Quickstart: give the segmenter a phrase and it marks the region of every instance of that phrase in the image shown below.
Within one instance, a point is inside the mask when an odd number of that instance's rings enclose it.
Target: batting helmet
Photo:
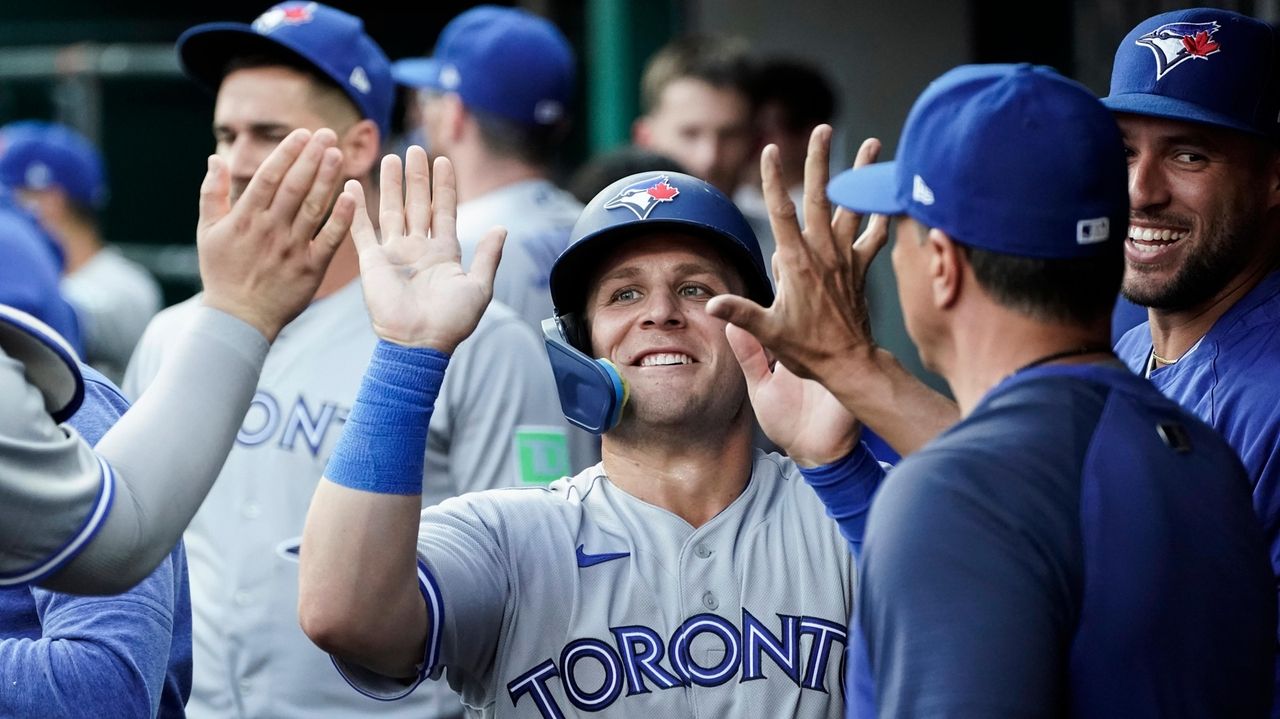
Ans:
[[[559,257],[550,272],[550,291],[556,315],[542,325],[565,416],[574,424],[598,435],[618,423],[628,392],[625,381],[608,360],[592,360],[584,319],[579,315],[588,289],[585,280],[608,252],[629,238],[662,231],[676,231],[708,240],[732,262],[746,283],[747,296],[764,305],[772,304],[773,291],[756,236],[733,202],[710,184],[686,174],[667,171],[651,171],[628,176],[606,187],[585,207],[572,231],[569,245]]]

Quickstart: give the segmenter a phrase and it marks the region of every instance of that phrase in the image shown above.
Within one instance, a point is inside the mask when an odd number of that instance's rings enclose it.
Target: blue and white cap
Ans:
[[[403,59],[393,64],[395,81],[407,86],[458,94],[466,106],[491,113],[528,126],[554,126],[566,119],[573,99],[576,79],[575,57],[569,42],[552,22],[521,9],[482,5],[462,13],[449,22],[440,34],[431,57]]]
[[[959,66],[936,79],[915,102],[902,132],[896,160],[844,172],[829,182],[827,195],[836,204],[861,213],[907,215],[928,226],[940,228],[961,244],[1005,254],[1046,259],[1062,259],[1095,256],[1111,249],[1124,238],[1128,212],[1126,155],[1117,125],[1109,112],[1088,89],[1045,66],[996,64]]]
[[[250,24],[227,22],[206,23],[189,29],[176,41],[179,59],[186,74],[215,93],[232,58],[284,48],[338,85],[350,98],[364,117],[377,123],[384,138],[389,134],[395,95],[389,60],[383,51],[366,32],[360,18],[317,2],[284,2],[271,7]]]
[[[1273,138],[1280,137],[1280,55],[1275,28],[1262,21],[1227,10],[1196,8],[1159,14],[1137,25],[1121,43],[1116,52],[1109,94],[1101,100],[1112,111],[1206,124]]]
[[[0,128],[0,182],[9,188],[39,190],[59,188],[74,201],[86,207],[100,210],[107,200],[107,187],[102,156],[94,145],[85,137],[69,127],[60,124],[40,121],[20,121]]]

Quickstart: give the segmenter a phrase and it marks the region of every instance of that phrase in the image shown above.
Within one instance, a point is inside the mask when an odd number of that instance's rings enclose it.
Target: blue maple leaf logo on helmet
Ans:
[[[613,198],[603,205],[604,209],[615,209],[624,208],[629,210],[642,220],[646,219],[655,207],[662,203],[673,201],[679,194],[679,189],[669,183],[669,176],[663,175],[658,178],[651,178],[626,186]]]
[[[1212,38],[1220,28],[1219,24],[1215,21],[1200,23],[1180,22],[1163,25],[1137,39],[1135,44],[1149,48],[1155,56],[1157,67],[1157,81],[1174,68],[1191,59],[1208,60],[1208,57],[1220,51],[1220,45]]]

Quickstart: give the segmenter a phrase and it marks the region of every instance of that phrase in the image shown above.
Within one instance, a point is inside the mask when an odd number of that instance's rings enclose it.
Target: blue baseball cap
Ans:
[[[1088,89],[1045,66],[997,64],[960,66],[931,82],[912,107],[900,138],[897,160],[842,172],[826,188],[832,202],[860,213],[905,214],[928,226],[939,228],[964,245],[1011,255],[1048,259],[1064,259],[1100,255],[1124,237],[1128,213],[1126,156],[1114,118]]]
[[[743,276],[750,298],[766,306],[773,302],[774,295],[757,237],[739,209],[724,193],[703,180],[675,171],[649,171],[622,178],[600,191],[583,210],[571,231],[569,243],[553,265],[549,279],[550,291],[557,315],[576,311],[586,288],[583,284],[601,258],[621,241],[646,232],[679,231],[707,239],[724,252]]]
[[[552,22],[524,10],[486,5],[473,8],[455,17],[441,32],[431,57],[404,59],[393,64],[395,81],[407,86],[458,94],[466,106],[491,113],[529,126],[555,126],[565,119],[573,99],[576,76],[574,53],[568,41]]]
[[[1159,14],[1137,25],[1120,44],[1115,56],[1109,94],[1101,101],[1113,111],[1206,124],[1273,138],[1280,136],[1280,88],[1277,84],[1277,38],[1275,28],[1262,21],[1227,10],[1196,8]]]
[[[57,187],[73,200],[86,207],[100,210],[104,205],[108,195],[102,156],[90,141],[74,130],[61,124],[37,121],[19,121],[0,128],[0,182],[9,188],[41,190]]]
[[[271,7],[250,24],[227,22],[207,23],[190,28],[179,37],[176,48],[185,74],[215,93],[230,62],[233,58],[285,49],[339,86],[353,102],[363,117],[376,122],[384,138],[389,135],[395,93],[388,57],[366,32],[360,18],[317,2],[284,2]]]

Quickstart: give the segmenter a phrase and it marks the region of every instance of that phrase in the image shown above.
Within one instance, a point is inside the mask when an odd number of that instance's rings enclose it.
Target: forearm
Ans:
[[[409,677],[422,660],[428,625],[426,604],[418,589],[416,549],[427,429],[448,358],[431,350],[413,350],[380,341],[370,363],[356,401],[309,510],[300,553],[300,616],[304,630],[318,646],[346,660],[388,676]]]
[[[856,556],[860,554],[868,513],[874,496],[885,476],[885,470],[863,443],[859,442],[853,451],[846,457],[829,464],[811,468],[799,467],[801,474],[827,508],[827,512],[837,523],[841,532]]]
[[[818,368],[817,379],[866,425],[873,428],[886,442],[904,457],[922,447],[960,419],[959,409],[954,402],[929,387],[905,369],[888,350],[877,348],[868,353],[858,355]]]
[[[141,580],[170,552],[216,479],[245,414],[268,349],[266,339],[252,327],[224,313],[203,307],[161,368],[152,386],[102,439],[96,450],[115,469],[117,494],[102,529],[76,558],[44,585],[63,591],[105,593],[119,593]]]
[[[427,608],[418,586],[416,542],[420,512],[420,497],[377,493],[351,489],[325,479],[320,482],[308,512],[299,559],[299,616],[304,632],[325,651],[389,677],[413,677],[415,666],[422,661],[427,630]]]

